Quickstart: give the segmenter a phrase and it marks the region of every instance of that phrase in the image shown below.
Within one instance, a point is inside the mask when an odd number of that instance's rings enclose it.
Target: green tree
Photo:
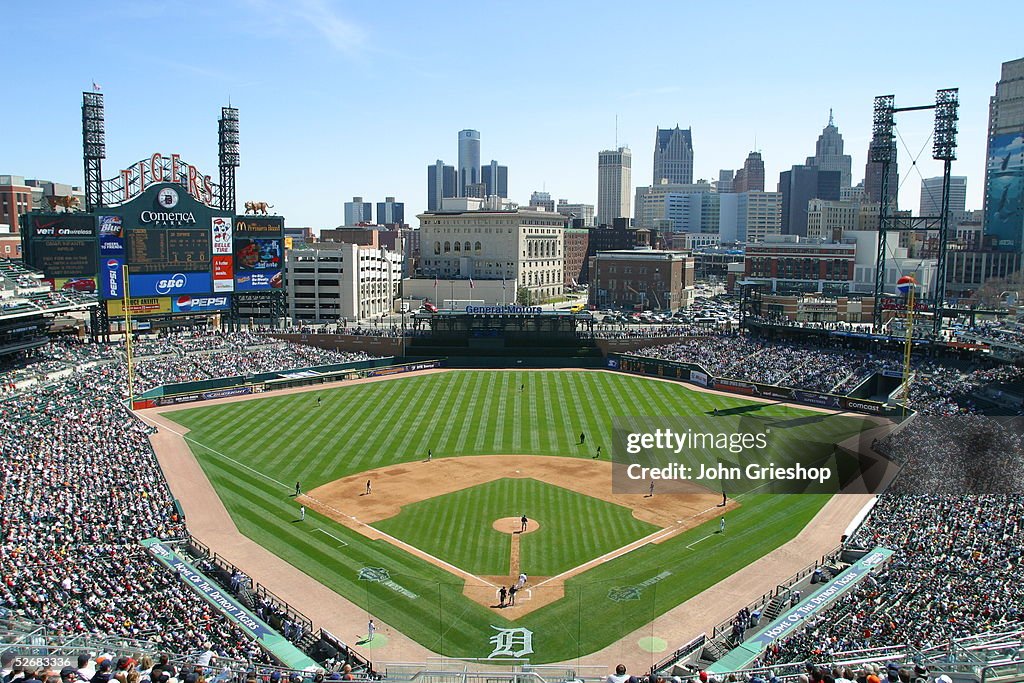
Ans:
[[[524,306],[528,306],[532,305],[532,300],[531,291],[525,287],[519,287],[516,296],[516,301],[518,305]]]

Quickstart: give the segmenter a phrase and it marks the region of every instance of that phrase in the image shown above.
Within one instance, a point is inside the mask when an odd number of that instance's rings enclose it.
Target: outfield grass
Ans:
[[[493,529],[492,521],[506,517],[519,518],[525,511],[541,524],[540,529],[520,537],[520,569],[531,576],[554,576],[657,531],[659,527],[635,519],[630,509],[535,480],[506,478],[404,506],[400,515],[374,523],[374,527],[411,544],[466,571],[478,575],[507,575],[509,571],[511,535]]]
[[[687,416],[694,430],[728,431],[752,413],[781,430],[819,442],[836,442],[857,432],[863,422],[858,417],[822,419],[818,414],[774,404],[755,404],[740,398],[691,391],[682,385],[617,374],[593,372],[504,372],[466,371],[412,377],[177,411],[166,415],[190,429],[189,444],[242,533],[429,648],[450,656],[487,657],[494,626],[522,626],[534,631],[534,663],[567,660],[602,648],[793,538],[828,499],[820,495],[777,496],[757,495],[742,497],[742,507],[729,515],[727,534],[718,535],[715,520],[657,545],[648,545],[569,580],[564,598],[510,624],[502,614],[467,600],[456,577],[383,541],[372,541],[312,512],[304,524],[295,524],[297,508],[289,496],[298,480],[305,491],[350,474],[397,463],[423,460],[429,447],[438,456],[514,453],[590,457],[598,444],[610,449],[613,416]],[[358,581],[360,568],[386,567],[395,583],[418,596],[412,599],[381,584]],[[618,602],[608,599],[611,588],[640,584],[660,575],[660,580],[639,592],[638,599]],[[712,418],[712,409],[748,408]],[[352,639],[361,632],[357,625],[341,638]],[[586,447],[577,446],[580,431],[587,433]],[[564,560],[538,557],[536,562],[556,564]],[[346,541],[345,548],[320,529]]]

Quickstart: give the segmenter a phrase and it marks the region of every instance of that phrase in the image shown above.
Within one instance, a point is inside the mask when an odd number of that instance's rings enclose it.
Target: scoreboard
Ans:
[[[202,229],[168,228],[160,230],[147,228],[127,228],[125,241],[126,257],[133,273],[164,273],[209,271],[211,267],[211,236],[209,228]]]
[[[280,301],[283,288],[284,220],[278,216],[238,216],[196,200],[180,183],[156,183],[122,205],[98,207],[94,213],[32,213],[23,217],[22,228],[26,262],[54,280],[74,280],[76,287],[88,287],[83,281],[90,280],[111,317],[124,316],[121,300],[127,295],[143,304],[130,304],[141,315],[192,314],[232,309],[232,302],[259,305]]]

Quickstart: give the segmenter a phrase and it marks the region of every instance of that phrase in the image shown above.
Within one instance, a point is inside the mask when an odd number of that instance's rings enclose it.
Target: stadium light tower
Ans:
[[[86,213],[103,206],[102,187],[102,161],[105,157],[105,138],[104,101],[102,93],[94,92],[83,92],[82,117],[82,126]]]

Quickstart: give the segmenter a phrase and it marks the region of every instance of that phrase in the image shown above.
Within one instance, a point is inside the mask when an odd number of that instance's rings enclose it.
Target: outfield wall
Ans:
[[[648,375],[690,383],[707,388],[734,394],[860,413],[871,415],[896,415],[899,411],[879,402],[838,395],[713,376],[698,364],[622,354],[610,354],[607,360],[607,369],[633,374]]]
[[[248,376],[240,376],[162,386],[149,391],[133,402],[133,409],[140,409],[178,405],[305,386],[338,382],[353,378],[378,377],[441,367],[443,361],[435,360],[396,364],[393,357],[342,364],[293,369]]]

